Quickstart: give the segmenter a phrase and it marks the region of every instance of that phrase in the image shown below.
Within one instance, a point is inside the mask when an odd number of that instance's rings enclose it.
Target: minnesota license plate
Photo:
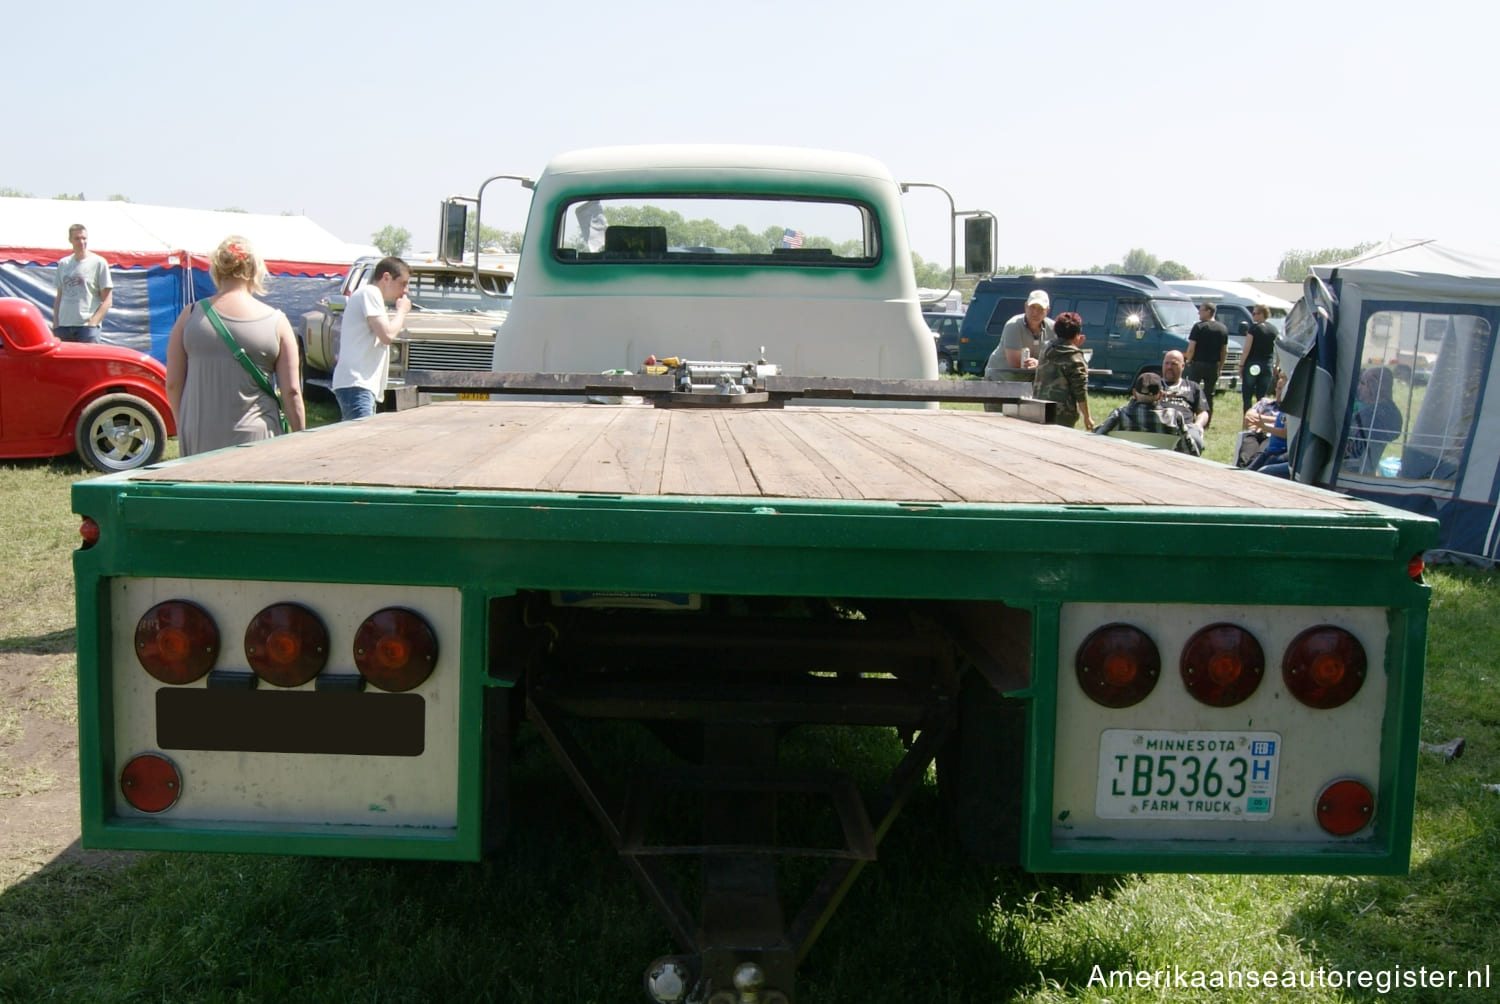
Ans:
[[[1282,747],[1280,734],[1272,732],[1231,732],[1110,729],[1101,733],[1095,815],[1112,819],[1168,819],[1254,821],[1269,820],[1274,812],[1279,758]]]

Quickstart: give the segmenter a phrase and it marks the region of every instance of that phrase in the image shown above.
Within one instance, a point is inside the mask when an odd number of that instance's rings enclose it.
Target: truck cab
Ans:
[[[789,375],[934,379],[938,373],[931,333],[922,318],[897,182],[881,164],[866,157],[815,150],[727,146],[669,146],[587,149],[555,158],[535,182],[513,303],[494,345],[495,371],[586,373],[639,369],[648,356],[722,360],[770,359]]]

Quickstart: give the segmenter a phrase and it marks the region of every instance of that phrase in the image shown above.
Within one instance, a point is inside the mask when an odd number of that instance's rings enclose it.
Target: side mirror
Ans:
[[[439,235],[439,254],[444,261],[457,262],[462,261],[467,233],[467,205],[460,201],[446,201],[441,204]]]
[[[965,274],[972,275],[989,275],[993,273],[994,265],[992,252],[994,240],[994,218],[987,216],[972,216],[964,220]]]
[[[1239,324],[1238,333],[1244,335],[1248,333],[1250,326],[1250,322],[1242,320]]]

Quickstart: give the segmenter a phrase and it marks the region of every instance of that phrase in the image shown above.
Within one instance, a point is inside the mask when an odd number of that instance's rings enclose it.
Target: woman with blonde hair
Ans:
[[[283,431],[282,410],[288,430],[297,432],[306,425],[299,375],[299,358],[294,333],[286,316],[255,297],[263,293],[267,268],[247,238],[236,235],[225,238],[211,254],[210,270],[217,294],[180,313],[170,334],[167,352],[167,395],[177,421],[180,455],[185,456],[270,438]]]

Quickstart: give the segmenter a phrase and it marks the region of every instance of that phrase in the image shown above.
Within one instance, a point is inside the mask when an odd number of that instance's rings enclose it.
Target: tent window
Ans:
[[[1369,317],[1365,327],[1359,384],[1347,431],[1342,471],[1365,476],[1426,482],[1429,488],[1450,495],[1471,434],[1489,354],[1491,327],[1484,318],[1467,314],[1443,314],[1413,311],[1378,311]]]

